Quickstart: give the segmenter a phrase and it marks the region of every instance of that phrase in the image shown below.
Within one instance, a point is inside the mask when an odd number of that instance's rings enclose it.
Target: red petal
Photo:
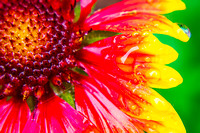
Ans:
[[[52,97],[46,101],[39,103],[38,108],[33,112],[32,119],[29,119],[25,127],[25,128],[24,132],[35,133],[35,132],[48,133],[48,132],[55,133],[67,133],[65,132],[74,133],[87,132],[92,131],[96,131],[96,127],[92,125],[92,123],[87,120],[84,116],[80,114],[67,103],[63,100],[56,96],[54,96]]]
[[[26,103],[19,99],[15,98],[13,98],[8,101],[7,102],[6,98],[2,100],[0,100],[0,118],[1,116],[0,123],[0,131],[3,133],[20,133],[22,132],[25,125],[27,121],[27,119],[29,119],[31,113]]]
[[[95,82],[88,78],[84,81],[84,85],[75,85],[75,92],[76,90],[75,96],[77,104],[77,110],[81,111],[82,112],[87,116],[88,116],[91,121],[96,124],[99,129],[100,129],[102,133],[122,132],[128,132],[143,133],[143,130],[138,128],[139,127],[143,126],[143,123],[135,119],[130,118],[129,116],[125,114],[116,106],[106,97],[98,90],[100,86],[95,83]]]
[[[115,73],[115,75],[123,75],[125,74],[124,71],[120,71],[118,66],[117,57],[123,55],[127,53],[123,51],[123,50],[129,46],[134,44],[131,43],[141,41],[145,38],[132,38],[131,36],[131,41],[133,41],[134,42],[129,42],[130,36],[118,35],[120,36],[111,37],[100,41],[89,45],[85,47],[81,50],[78,53],[76,58],[79,60],[84,63],[84,62],[92,66],[94,65],[95,66],[100,68],[107,72],[111,73]],[[134,62],[132,62],[131,67],[134,67]],[[136,55],[133,57],[135,61],[135,58],[138,56]],[[136,46],[138,45],[136,44],[135,44]]]

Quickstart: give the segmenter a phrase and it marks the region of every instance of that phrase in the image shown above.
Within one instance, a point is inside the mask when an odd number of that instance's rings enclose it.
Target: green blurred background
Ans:
[[[185,126],[188,133],[200,133],[200,77],[200,42],[199,44],[200,36],[200,0],[182,0],[186,5],[187,9],[182,11],[176,11],[172,13],[165,15],[172,21],[178,23],[184,24],[188,26],[190,30],[192,35],[190,39],[187,43],[182,42],[176,39],[166,36],[158,35],[159,39],[164,43],[168,44],[178,51],[180,57],[175,61],[169,65],[174,68],[181,74],[184,80],[182,84],[175,88],[167,89],[166,90],[162,89],[155,89],[171,103],[176,110],[180,116]],[[116,2],[121,0],[99,0],[97,4],[97,9],[100,8],[105,7],[105,5],[109,5]]]

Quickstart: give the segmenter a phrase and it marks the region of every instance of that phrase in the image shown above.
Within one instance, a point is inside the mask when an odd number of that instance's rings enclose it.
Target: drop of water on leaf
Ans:
[[[182,24],[178,24],[179,27],[186,33],[189,38],[191,37],[191,33],[190,30],[186,25]]]

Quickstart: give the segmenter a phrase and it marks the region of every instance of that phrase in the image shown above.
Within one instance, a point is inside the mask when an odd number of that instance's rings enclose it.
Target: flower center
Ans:
[[[81,40],[84,34],[76,30],[71,20],[65,20],[59,10],[55,10],[46,2],[36,2],[32,3],[32,1],[23,0],[19,2],[18,1],[3,3],[0,2],[0,37],[0,76],[1,96],[18,95],[22,95],[26,99],[28,96],[33,95],[36,97],[40,98],[48,87],[44,87],[51,81],[55,85],[60,86],[64,82],[70,82],[70,74],[71,70],[69,68],[75,67],[76,65],[74,54],[80,47]]]

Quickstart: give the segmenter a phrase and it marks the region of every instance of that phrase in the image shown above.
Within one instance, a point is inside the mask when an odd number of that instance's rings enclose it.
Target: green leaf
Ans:
[[[73,96],[67,91],[63,93],[62,93],[60,97],[68,103],[74,108],[75,108],[75,104]]]
[[[88,76],[88,75],[85,71],[78,67],[73,67],[75,68],[71,68],[71,70],[79,74],[86,76]]]
[[[102,40],[106,38],[118,35],[122,34],[120,33],[113,32],[107,31],[90,31],[92,32],[88,32],[90,33],[84,37],[82,44],[85,46],[95,42],[98,41]]]
[[[7,96],[6,102],[7,101],[8,101],[13,97],[11,96]]]
[[[75,108],[75,102],[74,98],[75,100],[74,95],[74,88],[70,83],[64,82],[63,85],[65,88],[65,90],[62,90],[64,89],[57,86],[54,86],[52,82],[50,82],[50,86],[53,90],[55,94],[64,100],[68,103],[74,108]]]
[[[76,7],[74,9],[74,13],[75,17],[74,18],[74,22],[77,22],[79,20],[81,11],[81,6],[79,1],[76,5]]]
[[[36,105],[35,100],[33,96],[29,96],[27,100],[27,104],[29,108],[31,111],[32,112],[33,112],[35,108],[35,103]]]
[[[92,7],[90,15],[92,15],[94,13],[95,9],[97,3],[95,3]]]
[[[63,82],[63,84],[67,91],[68,90],[72,90],[73,88],[72,84],[71,84],[67,82]]]
[[[50,82],[50,86],[56,95],[60,96],[61,92],[62,94],[62,89],[60,87],[56,86],[54,86],[52,82]]]

